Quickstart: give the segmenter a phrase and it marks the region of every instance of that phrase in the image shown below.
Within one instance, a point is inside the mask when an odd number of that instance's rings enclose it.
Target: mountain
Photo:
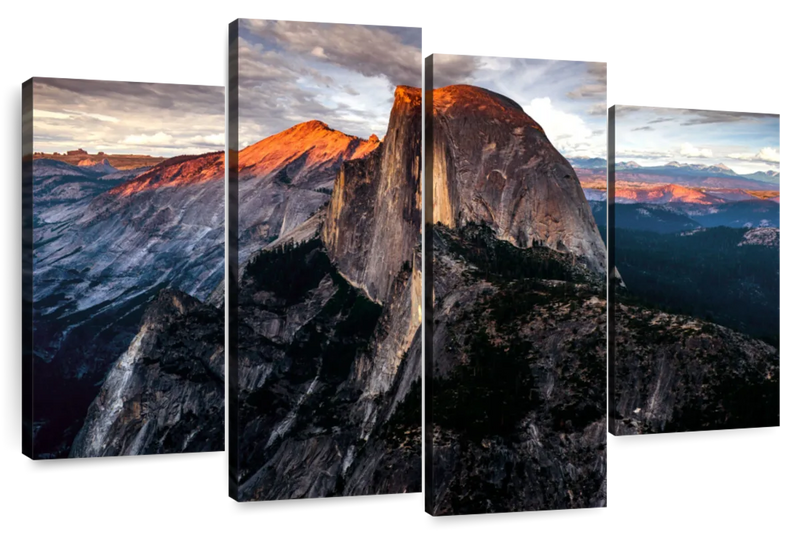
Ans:
[[[429,267],[426,271],[426,434],[426,510],[433,515],[469,514],[605,506],[605,296],[604,289],[605,249],[588,197],[597,189],[583,189],[574,168],[549,142],[546,131],[516,103],[501,95],[477,87],[458,85],[433,90],[426,118],[426,155],[432,190],[425,242]],[[605,188],[604,172],[587,171],[584,180]],[[602,206],[598,205],[597,217],[605,222]]]
[[[106,154],[102,152],[95,154],[90,154],[84,150],[78,149],[64,154],[58,153],[49,153],[37,152],[33,154],[34,160],[47,160],[63,162],[72,166],[86,166],[96,164],[103,164],[104,159],[109,162],[107,164],[119,170],[131,170],[154,166],[168,158],[148,155],[124,154]]]
[[[634,187],[628,186],[623,182],[615,185],[615,203],[636,203],[659,204],[673,203],[677,202],[706,205],[711,205],[723,203],[723,199],[698,190],[675,184],[668,184],[652,186],[638,186]]]
[[[426,369],[429,436],[427,451],[432,469],[428,474],[426,496],[428,512],[439,515],[601,507],[605,505],[606,314],[604,279],[568,253],[537,245],[522,249],[498,238],[490,226],[470,223],[457,228],[434,225],[426,235],[434,269],[426,273],[433,285],[427,324],[432,361]]]
[[[224,450],[224,343],[223,312],[179,291],[164,289],[147,308],[137,334],[126,351],[112,367],[98,395],[88,410],[86,419],[71,448],[70,457],[84,457],[218,451]]]
[[[780,227],[780,203],[770,200],[751,200],[721,204],[710,209],[685,208],[684,211],[696,221],[705,227],[724,226],[737,228],[774,227]]]
[[[721,226],[669,233],[656,233],[635,228],[617,228],[614,239],[617,261],[616,266],[636,306],[647,305],[676,314],[688,315],[724,326],[752,337],[762,339],[777,346],[779,335],[779,304],[780,282],[779,231],[775,228],[733,228]]]
[[[52,396],[37,396],[35,408],[37,429],[35,448],[38,456],[65,456],[113,362],[126,351],[136,335],[146,306],[165,288],[173,288],[204,301],[222,281],[224,265],[224,170],[221,153],[173,158],[151,168],[101,174],[92,166],[81,167],[41,159],[34,162],[34,218],[34,315],[36,350],[34,364],[35,388],[54,392]]]
[[[329,200],[334,179],[344,161],[362,158],[381,145],[376,135],[366,141],[332,129],[322,122],[314,120],[302,123],[240,150],[238,163],[239,221],[239,244],[240,264],[244,264],[251,255],[273,240],[291,231]]]
[[[538,242],[558,251],[570,252],[597,272],[604,271],[605,256],[603,244],[577,176],[571,165],[551,144],[541,126],[525,113],[519,105],[506,97],[481,88],[465,85],[455,85],[433,90],[432,98],[433,142],[433,221],[454,229],[468,223],[485,223],[495,230],[499,238],[523,248]]]
[[[607,170],[607,160],[603,158],[577,157],[568,158],[569,163],[575,168],[592,169],[598,169]]]
[[[610,388],[614,393],[608,430],[616,435],[773,426],[779,425],[779,356],[777,348],[707,321],[647,308],[624,299],[615,308],[615,336],[612,340],[614,363],[609,370]]]
[[[781,172],[777,171],[770,170],[765,172],[764,171],[760,171],[753,173],[744,175],[742,176],[748,179],[761,181],[778,184],[780,181],[780,173]]]
[[[760,198],[760,193],[757,191],[749,191],[742,189],[706,189],[705,192],[709,195],[724,201],[725,202],[736,202],[756,199]]]
[[[390,115],[388,132],[383,144],[363,159],[344,163],[337,176],[322,233],[325,245],[341,273],[379,302],[385,302],[391,289],[390,280],[413,255],[414,249],[419,245],[421,226],[420,154],[421,150],[421,90],[400,85],[395,91],[395,102]],[[371,224],[364,224],[361,220],[371,220]]]
[[[103,159],[99,161],[88,160],[81,160],[78,164],[79,167],[83,167],[86,169],[90,169],[93,171],[101,172],[105,174],[111,173],[117,170],[116,168],[112,166],[107,158],[103,158]]]
[[[359,141],[362,150],[318,166],[319,176],[311,168],[304,170],[303,182],[315,184],[333,180],[329,206],[308,214],[269,243],[253,244],[253,252],[239,273],[236,386],[238,434],[232,434],[231,453],[236,455],[231,496],[241,501],[421,491],[421,372],[420,305],[421,300],[420,245],[420,90],[398,86],[385,140]],[[240,200],[239,215],[259,224],[259,218],[272,216],[267,210],[246,214]],[[298,186],[281,191],[284,204],[306,190]],[[340,134],[312,126],[326,136]]]
[[[759,173],[744,175],[740,175],[722,163],[715,165],[689,164],[674,162],[661,166],[642,167],[633,161],[616,163],[616,184],[623,182],[655,183],[662,184],[666,181],[683,186],[695,187],[758,190],[779,190],[779,174]]]
[[[633,229],[661,233],[673,233],[681,231],[689,231],[699,228],[701,224],[682,213],[679,209],[669,206],[646,204],[635,204],[615,203],[614,207],[615,221],[615,229]]]

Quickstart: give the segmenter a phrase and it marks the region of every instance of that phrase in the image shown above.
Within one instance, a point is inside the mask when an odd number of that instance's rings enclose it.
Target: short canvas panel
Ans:
[[[605,225],[606,64],[598,63],[441,55],[436,54],[426,59],[426,271],[426,367],[426,510],[433,515],[445,515],[601,507],[606,505],[606,357],[605,246],[597,224]]]
[[[609,110],[610,137],[609,224],[611,317],[610,322],[610,433],[628,435],[772,426],[779,426],[779,333],[780,155],[778,115],[718,111],[625,106],[615,106]]]
[[[224,152],[224,88],[218,87],[66,79],[34,78],[23,84],[23,453],[35,459],[220,451],[224,449]]]
[[[231,24],[229,50],[229,349],[229,456],[230,496],[239,501],[270,500],[414,492],[421,491],[421,190],[421,29],[409,28],[240,19]]]

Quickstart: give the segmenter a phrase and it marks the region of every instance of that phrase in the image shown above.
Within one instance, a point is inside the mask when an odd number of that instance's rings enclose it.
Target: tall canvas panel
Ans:
[[[224,88],[218,87],[43,78],[34,78],[23,84],[23,282],[23,453],[34,459],[219,451],[224,449],[224,152]]]
[[[609,112],[610,135],[609,224],[611,318],[610,323],[610,433],[624,435],[773,426],[779,425],[779,332],[780,164],[779,115],[627,106],[613,106]]]
[[[421,490],[421,60],[421,29],[411,28],[239,19],[230,25],[229,61],[229,393],[229,494],[238,501],[269,500],[413,492]]]
[[[426,235],[426,334],[426,509],[432,515],[444,515],[600,507],[606,504],[606,355],[605,248],[598,224],[605,226],[606,64],[600,63],[441,55],[426,58]]]

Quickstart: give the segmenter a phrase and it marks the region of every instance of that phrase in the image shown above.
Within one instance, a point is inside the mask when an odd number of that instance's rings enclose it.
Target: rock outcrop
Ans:
[[[44,401],[36,407],[38,430],[35,444],[39,454],[65,456],[107,372],[136,335],[146,304],[167,286],[205,301],[224,277],[224,167],[219,153],[202,156],[175,158],[150,169],[103,174],[57,161],[38,160],[34,164],[34,189],[43,201],[33,202],[37,223],[34,229],[34,272],[34,306],[36,333],[35,387],[51,390],[60,401]]]
[[[279,499],[421,491],[421,353],[420,324],[421,281],[420,260],[420,90],[399,86],[385,139],[359,159],[341,161],[327,209],[312,213],[254,254],[242,269],[239,294],[238,366],[239,434],[231,448],[237,456],[235,498],[242,500]],[[282,201],[290,202],[304,191],[294,186]],[[320,179],[310,173],[302,178],[307,183]]]
[[[426,479],[426,508],[430,514],[441,515],[601,507],[606,504],[606,321],[605,288],[602,277],[570,256],[539,245],[522,249],[496,237],[495,230],[486,225],[467,224],[457,229],[436,225],[426,234],[434,269],[427,273],[436,296],[427,328],[431,361],[427,369],[426,418],[429,428],[427,451],[430,471]]]
[[[687,316],[667,313],[627,301],[624,297],[625,289],[616,288],[623,301],[616,304],[613,343],[613,364],[608,373],[613,399],[609,430],[616,435],[772,426],[779,425],[779,353],[776,347],[718,325]]]
[[[322,122],[316,120],[302,123],[240,150],[238,163],[239,263],[244,264],[251,255],[277,238],[284,236],[306,220],[329,201],[334,179],[343,162],[361,158],[378,148],[381,143],[376,139],[364,140],[332,129]]]
[[[485,223],[497,231],[497,237],[524,248],[538,242],[558,251],[572,253],[598,273],[605,269],[604,246],[575,172],[571,165],[551,144],[541,126],[528,116],[518,104],[503,96],[481,88],[467,85],[454,85],[434,90],[432,94],[433,147],[433,222],[453,228],[472,222]]]
[[[421,150],[421,89],[399,86],[395,92],[395,100],[390,117],[388,131],[381,146],[363,159],[344,163],[337,175],[322,234],[325,245],[340,272],[355,285],[361,287],[376,301],[385,302],[389,295],[393,278],[405,263],[410,269],[414,250],[419,245],[421,226],[420,158]]]
[[[224,447],[224,319],[223,312],[179,291],[164,289],[148,307],[137,334],[126,351],[112,367],[97,397],[89,408],[86,419],[72,446],[69,457],[87,457],[213,451],[222,451]]]

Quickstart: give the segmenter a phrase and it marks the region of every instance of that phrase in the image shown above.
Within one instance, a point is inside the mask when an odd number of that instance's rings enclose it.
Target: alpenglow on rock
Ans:
[[[605,269],[605,254],[602,240],[574,169],[552,145],[541,126],[528,116],[518,104],[508,98],[485,89],[467,85],[453,85],[434,90],[432,96],[433,118],[433,221],[455,229],[470,222],[486,224],[496,231],[498,237],[524,249],[538,242],[557,251],[568,251],[583,259],[590,268],[599,273]]]
[[[387,133],[382,144],[365,158],[344,163],[337,175],[322,234],[324,243],[340,272],[354,284],[364,289],[372,299],[385,303],[392,288],[392,281],[404,264],[411,268],[415,249],[419,244],[421,223],[420,161],[421,135],[421,89],[399,86],[396,90]]]
[[[366,140],[337,131],[317,119],[298,124],[241,150],[238,155],[239,237],[239,253],[241,265],[252,255],[276,238],[285,236],[304,222],[329,199],[335,177],[343,162],[364,157],[381,145],[376,136]]]

